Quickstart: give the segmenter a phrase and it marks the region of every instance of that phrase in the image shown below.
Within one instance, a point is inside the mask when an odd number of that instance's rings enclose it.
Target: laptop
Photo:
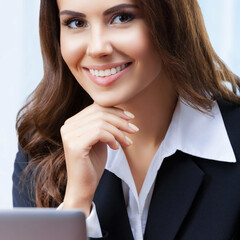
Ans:
[[[9,210],[0,210],[0,240],[87,240],[85,216],[84,213],[79,210],[60,210],[45,208],[16,208]]]

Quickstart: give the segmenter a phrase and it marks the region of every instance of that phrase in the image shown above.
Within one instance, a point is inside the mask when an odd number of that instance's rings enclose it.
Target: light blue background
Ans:
[[[200,8],[201,6],[203,14],[205,21],[206,27],[208,31],[211,41],[217,53],[229,67],[232,71],[238,75],[240,75],[240,13],[240,0],[199,0]]]
[[[12,204],[11,195],[11,176],[13,169],[13,164],[17,150],[17,139],[15,131],[15,123],[16,113],[23,104],[27,96],[36,86],[41,79],[42,75],[42,66],[38,35],[38,22],[39,0],[33,0],[29,1],[23,0],[0,0],[0,8],[1,12],[0,17],[0,70],[1,74],[0,103],[1,114],[0,121],[0,189],[1,193],[0,198],[0,208],[11,208]],[[240,0],[200,0],[199,2],[203,12],[210,38],[215,49],[218,54],[224,61],[236,74],[240,75],[240,16]]]

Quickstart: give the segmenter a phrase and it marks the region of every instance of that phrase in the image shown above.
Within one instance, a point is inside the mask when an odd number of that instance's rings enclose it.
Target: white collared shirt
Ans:
[[[171,122],[165,137],[158,149],[151,163],[142,187],[140,194],[138,195],[132,175],[125,155],[122,149],[116,150],[108,149],[108,155],[106,169],[113,173],[122,180],[123,191],[129,219],[133,235],[135,240],[143,240],[144,233],[148,214],[149,207],[153,191],[157,173],[164,159],[165,158],[173,154],[178,150],[198,157],[217,161],[230,162],[235,163],[236,159],[228,136],[226,130],[220,110],[217,103],[215,102],[210,114],[205,114],[187,105],[183,101],[178,100]],[[100,226],[97,215],[95,206],[94,206],[90,215],[87,219],[87,227],[89,237],[102,237]]]

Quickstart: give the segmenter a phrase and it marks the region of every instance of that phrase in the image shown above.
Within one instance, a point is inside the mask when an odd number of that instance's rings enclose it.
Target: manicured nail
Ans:
[[[129,137],[125,136],[125,138],[128,144],[131,145],[133,144],[133,142]]]
[[[127,111],[124,111],[124,114],[130,118],[132,119],[136,117],[131,113]]]
[[[133,124],[132,123],[128,123],[130,127],[131,128],[135,131],[137,131],[135,132],[139,131],[139,128]]]
[[[116,140],[115,143],[116,149],[119,149],[120,146],[118,142]]]

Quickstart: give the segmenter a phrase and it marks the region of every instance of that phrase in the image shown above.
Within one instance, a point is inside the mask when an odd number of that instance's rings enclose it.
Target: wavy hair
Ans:
[[[75,79],[61,56],[60,45],[60,24],[58,7],[55,0],[41,0],[40,13],[40,37],[44,70],[44,75],[41,82],[29,97],[26,103],[18,113],[16,125],[20,146],[31,158],[25,173],[31,173],[34,180],[34,200],[37,207],[54,207],[63,201],[67,178],[63,146],[59,130],[66,120],[92,103],[93,101]],[[240,103],[240,97],[235,93],[240,87],[239,81],[216,54],[209,40],[200,8],[196,0],[136,0],[143,12],[153,42],[163,61],[164,66],[179,95],[194,108],[208,112],[211,108],[213,101],[222,98],[235,103]],[[230,83],[232,89],[227,88],[225,83]]]

